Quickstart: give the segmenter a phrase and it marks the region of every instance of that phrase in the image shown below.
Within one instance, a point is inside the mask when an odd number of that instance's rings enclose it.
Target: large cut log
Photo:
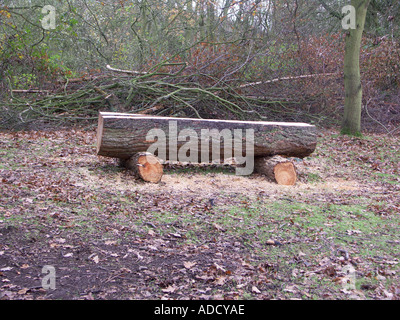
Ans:
[[[158,183],[161,179],[163,175],[163,167],[159,159],[150,153],[144,152],[139,152],[134,155],[127,160],[123,160],[123,164],[126,168],[130,170],[139,178],[145,181],[154,183]]]
[[[296,183],[297,177],[296,169],[294,165],[291,161],[286,158],[279,156],[274,156],[272,157],[261,157],[255,158],[254,164],[255,172],[262,174],[266,176],[273,181],[276,181],[280,185],[288,185],[292,186]]]
[[[316,127],[305,123],[266,122],[262,121],[245,121],[200,119],[147,116],[132,114],[105,112],[100,112],[98,121],[97,142],[97,154],[103,156],[126,159],[137,153],[146,151],[152,153],[163,160],[175,160],[184,161],[188,159],[192,162],[205,162],[214,160],[240,156],[247,157],[265,157],[275,155],[291,156],[302,158],[311,154],[316,149],[317,135]],[[165,147],[163,153],[161,146]]]

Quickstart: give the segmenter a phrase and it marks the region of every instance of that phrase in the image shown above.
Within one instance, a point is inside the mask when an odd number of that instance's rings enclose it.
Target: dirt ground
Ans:
[[[399,171],[398,138],[372,135],[362,139],[343,137],[334,132],[328,132],[320,136],[316,152],[306,159],[293,159],[300,179],[294,187],[280,186],[260,175],[236,176],[231,166],[166,165],[164,175],[160,184],[149,184],[135,179],[129,172],[117,166],[115,160],[95,156],[95,131],[71,129],[56,131],[0,132],[0,300],[33,299],[119,299],[341,299],[396,299],[400,297],[399,270]],[[340,283],[346,276],[340,273],[347,264],[356,268],[357,287],[348,290]],[[45,266],[54,267],[54,274],[47,272]]]

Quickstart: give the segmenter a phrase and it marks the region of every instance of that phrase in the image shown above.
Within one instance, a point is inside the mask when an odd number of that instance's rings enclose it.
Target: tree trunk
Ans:
[[[342,131],[343,134],[357,135],[361,135],[361,121],[362,99],[362,89],[360,73],[360,66],[359,61],[361,41],[364,28],[367,10],[369,4],[369,0],[352,0],[351,3],[356,9],[356,29],[350,29],[346,37],[346,41],[344,63],[344,75],[345,97],[344,118],[343,116]]]
[[[315,150],[317,141],[317,131],[315,126],[303,123],[265,122],[181,118],[147,116],[130,114],[101,112],[99,118],[97,136],[97,154],[103,156],[126,159],[139,152],[148,151],[163,160],[178,160],[182,162],[207,162],[234,157],[264,157],[278,154],[286,156],[292,156],[302,158],[308,156]]]
[[[289,185],[291,186],[295,184],[297,179],[297,175],[295,167],[293,163],[289,160],[283,157],[279,156],[274,156],[272,157],[259,157],[255,159],[255,171],[259,173],[267,176],[270,180],[275,181],[280,185]]]
[[[139,152],[123,162],[123,164],[126,168],[130,170],[138,177],[145,181],[154,183],[158,183],[161,179],[163,175],[163,167],[159,159],[153,155],[149,153],[143,152]]]

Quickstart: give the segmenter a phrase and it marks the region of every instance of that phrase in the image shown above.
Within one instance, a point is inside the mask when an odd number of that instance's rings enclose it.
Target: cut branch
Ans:
[[[11,91],[14,93],[48,93],[52,91],[48,90],[32,89],[24,90],[15,89]]]
[[[144,75],[148,73],[146,72],[142,72],[131,70],[126,70],[118,69],[114,68],[109,65],[107,65],[106,68],[112,71],[117,72],[129,74],[138,75]]]
[[[287,77],[272,79],[273,80],[255,82],[246,84],[239,86],[239,88],[244,88],[246,87],[258,85],[272,83],[285,80],[292,80],[296,79],[309,78],[321,76],[331,76],[340,74],[338,73],[327,73],[325,74],[319,74],[303,75],[291,77]]]

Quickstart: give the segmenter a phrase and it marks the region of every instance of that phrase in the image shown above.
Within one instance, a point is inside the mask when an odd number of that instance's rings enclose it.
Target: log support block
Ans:
[[[289,160],[281,156],[274,156],[272,157],[260,157],[256,158],[254,163],[256,172],[267,176],[270,180],[274,181],[280,185],[287,185],[291,186],[295,185],[297,179],[297,175],[295,165]]]
[[[139,152],[123,162],[123,164],[127,169],[132,171],[134,174],[136,176],[147,182],[156,183],[160,182],[163,175],[163,166],[158,158],[150,153],[144,152]]]

